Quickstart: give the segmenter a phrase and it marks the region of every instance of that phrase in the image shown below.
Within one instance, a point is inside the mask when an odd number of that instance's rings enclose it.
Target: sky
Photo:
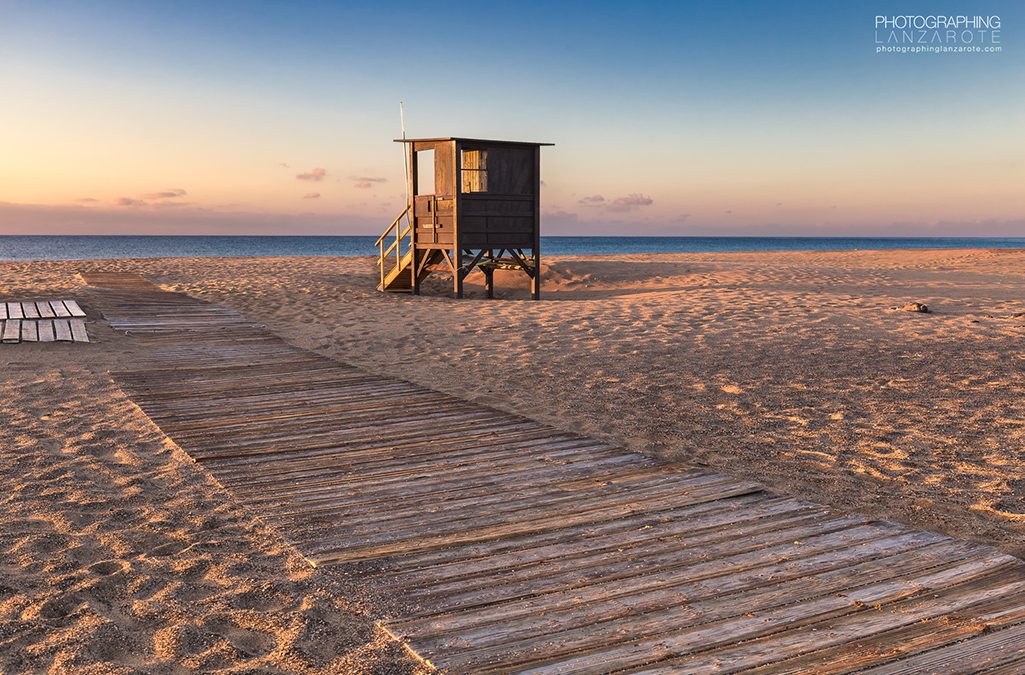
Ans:
[[[543,150],[542,233],[556,235],[1025,236],[1025,2],[901,2],[451,2],[65,2],[0,0],[0,234],[378,234],[405,202],[398,102],[404,101],[407,136],[456,136],[554,142]],[[877,53],[889,31],[876,32],[877,15],[999,15],[1000,35],[970,35],[974,45],[999,45],[1001,51],[978,53]]]

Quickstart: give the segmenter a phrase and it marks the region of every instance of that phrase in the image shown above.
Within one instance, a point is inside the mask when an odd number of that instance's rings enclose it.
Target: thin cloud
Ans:
[[[126,197],[120,197],[113,201],[114,205],[119,206],[125,207],[142,206],[146,204],[143,200],[130,198]]]
[[[83,204],[89,204],[98,203],[100,200],[90,197],[80,198],[75,200],[75,202]]]
[[[578,204],[585,206],[601,206],[605,205],[607,201],[603,195],[596,195],[586,196],[578,200]]]
[[[626,212],[637,208],[646,207],[654,204],[654,200],[650,197],[641,193],[631,193],[629,195],[617,198],[607,203],[606,210],[610,212]]]
[[[169,199],[178,198],[188,195],[185,189],[169,189],[164,191],[149,193],[143,195],[144,199],[150,200]]]
[[[324,168],[315,168],[311,171],[297,174],[296,177],[298,180],[318,182],[323,180],[327,173]]]
[[[373,185],[387,182],[387,178],[381,177],[353,176],[349,178],[354,182],[354,187],[361,189],[369,189],[375,186]]]
[[[618,198],[613,201],[613,206],[631,208],[641,206],[649,206],[653,204],[654,200],[648,196],[638,193],[632,193],[626,196]]]
[[[306,199],[319,199],[322,195],[318,192],[309,192],[311,193],[307,193],[301,198]]]

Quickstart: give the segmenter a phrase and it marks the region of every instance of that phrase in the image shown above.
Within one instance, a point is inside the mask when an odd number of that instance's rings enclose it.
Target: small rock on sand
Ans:
[[[908,304],[891,307],[892,310],[904,311],[922,313],[929,313],[930,311],[927,305],[922,303],[914,302]]]

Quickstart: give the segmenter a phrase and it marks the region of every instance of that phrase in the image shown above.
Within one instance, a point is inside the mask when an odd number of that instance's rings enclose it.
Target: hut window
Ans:
[[[487,167],[487,150],[461,150],[462,182],[461,192],[465,193],[488,192]]]
[[[417,152],[417,194],[426,195],[435,194],[435,151],[432,149]]]

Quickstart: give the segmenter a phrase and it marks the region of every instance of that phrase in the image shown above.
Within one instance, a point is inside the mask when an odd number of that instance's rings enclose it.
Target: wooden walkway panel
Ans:
[[[23,342],[46,342],[63,341],[84,343],[89,342],[85,319],[86,314],[75,300],[49,300],[17,301],[0,302],[0,335],[3,343],[13,344]],[[54,317],[65,317],[64,325],[59,326],[55,324]]]
[[[382,624],[423,659],[454,672],[778,672],[841,672],[874,668],[881,672],[933,672],[951,662],[964,672],[992,665],[1018,672],[1025,661],[1025,563],[987,547],[832,510],[822,505],[768,493],[758,485],[703,470],[670,465],[603,443],[391,378],[377,376],[297,349],[243,316],[117,273],[87,273],[105,318],[154,348],[130,371],[113,374],[118,383],[161,428],[242,502],[316,565],[333,566],[392,594],[396,609]]]

